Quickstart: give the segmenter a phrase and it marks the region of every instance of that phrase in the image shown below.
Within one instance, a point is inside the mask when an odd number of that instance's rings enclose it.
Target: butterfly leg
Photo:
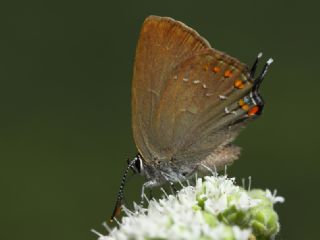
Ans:
[[[145,189],[147,188],[151,188],[156,186],[159,184],[155,181],[153,180],[149,180],[151,181],[146,182],[142,185],[141,192],[141,196],[140,205],[143,205],[144,203],[145,193]]]

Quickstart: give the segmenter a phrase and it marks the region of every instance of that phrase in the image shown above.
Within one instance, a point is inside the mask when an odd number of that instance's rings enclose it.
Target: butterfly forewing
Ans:
[[[177,65],[200,50],[210,48],[209,43],[193,30],[182,23],[169,18],[150,16],[145,21],[143,25],[137,47],[135,61],[132,91],[132,117],[134,138],[139,151],[147,162],[158,149],[153,140],[157,137],[153,136],[154,128],[152,119],[155,114],[160,103],[160,97],[164,91],[170,78],[170,74]]]

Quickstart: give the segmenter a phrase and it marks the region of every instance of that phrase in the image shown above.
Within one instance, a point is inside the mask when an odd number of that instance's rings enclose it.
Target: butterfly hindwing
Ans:
[[[184,159],[197,157],[196,160],[212,152],[219,145],[231,142],[237,134],[240,127],[234,128],[237,126],[243,126],[247,117],[245,111],[238,107],[238,101],[249,92],[253,85],[248,79],[248,69],[246,65],[227,55],[213,49],[207,49],[196,54],[178,65],[171,74],[165,90],[160,97],[160,104],[152,118],[153,126],[151,130],[153,139],[150,140],[157,146],[156,152],[160,158],[166,156],[170,156],[175,159]],[[234,85],[237,80],[242,81],[244,85],[242,89],[237,89]],[[225,111],[230,107],[230,112]]]

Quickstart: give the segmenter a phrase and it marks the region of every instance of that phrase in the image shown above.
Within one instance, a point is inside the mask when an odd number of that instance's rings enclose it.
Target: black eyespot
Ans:
[[[183,172],[182,175],[184,176],[188,175],[188,172]]]

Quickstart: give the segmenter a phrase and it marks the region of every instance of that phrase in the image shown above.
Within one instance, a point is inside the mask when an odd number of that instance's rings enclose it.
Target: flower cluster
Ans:
[[[207,240],[205,239],[227,240],[240,239],[238,240],[259,239],[269,239],[274,237],[278,233],[279,229],[278,215],[273,208],[273,204],[285,201],[282,197],[277,196],[269,191],[245,189],[235,185],[235,179],[224,176],[205,176],[207,177],[197,179],[195,186],[185,186],[175,195],[169,195],[165,194],[163,198],[159,200],[152,200],[148,201],[148,207],[144,208],[139,205],[134,204],[134,212],[124,207],[123,209],[127,216],[123,218],[118,228],[114,228],[107,236],[98,233],[100,240],[124,240],[128,239],[141,240],[178,239]]]

